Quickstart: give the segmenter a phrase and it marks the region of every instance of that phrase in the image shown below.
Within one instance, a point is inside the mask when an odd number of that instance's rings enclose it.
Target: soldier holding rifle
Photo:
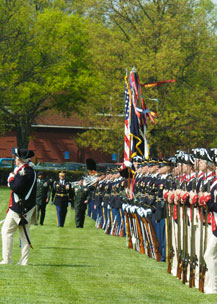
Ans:
[[[203,258],[201,264],[200,271],[199,290],[208,294],[217,294],[217,269],[216,271],[217,261],[216,259],[217,255],[217,245],[216,212],[217,211],[216,204],[216,190],[217,188],[216,175],[213,171],[216,167],[215,165],[216,161],[216,157],[215,155],[216,149],[212,150],[214,151],[206,150],[203,157],[206,161],[206,166],[205,171],[206,177],[203,188],[203,193],[199,193],[199,204],[203,207],[204,211],[203,212],[204,216],[203,221],[204,239],[203,244]]]

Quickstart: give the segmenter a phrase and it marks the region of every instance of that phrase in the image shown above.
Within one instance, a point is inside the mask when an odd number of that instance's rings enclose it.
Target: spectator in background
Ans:
[[[39,219],[40,216],[40,225],[43,225],[44,223],[45,216],[46,212],[46,205],[48,204],[50,197],[51,191],[50,186],[50,182],[45,179],[45,176],[43,172],[38,172],[37,183],[36,197],[37,215],[37,223]]]

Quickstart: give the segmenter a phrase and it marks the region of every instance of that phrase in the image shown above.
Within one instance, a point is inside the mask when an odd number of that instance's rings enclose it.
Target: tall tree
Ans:
[[[122,105],[122,114],[124,110],[124,101],[121,95],[123,91],[123,78],[125,74],[125,67],[136,66],[142,82],[146,83],[175,78],[176,84],[160,86],[153,89],[144,89],[143,93],[146,102],[150,108],[159,110],[158,122],[156,126],[149,125],[149,140],[151,144],[155,144],[164,155],[168,155],[178,148],[188,149],[200,145],[210,146],[217,143],[217,137],[214,131],[214,122],[217,112],[217,107],[215,101],[217,93],[215,84],[217,64],[216,55],[216,9],[212,1],[178,0],[124,0],[115,0],[105,1],[89,0],[86,7],[87,16],[94,22],[99,23],[101,21],[109,34],[105,35],[100,26],[100,31],[95,30],[98,43],[92,46],[93,53],[100,55],[92,57],[102,64],[97,67],[98,72],[102,72],[104,83],[109,89],[105,95],[106,89],[102,91],[99,99],[105,104],[110,104],[111,100],[116,102],[112,108],[107,109],[113,120],[119,121],[119,129],[115,130],[112,126],[117,127],[117,123],[100,120],[101,126],[100,136],[110,133],[110,140],[114,139],[113,146],[117,143],[117,132],[123,134],[120,117],[115,115]],[[88,139],[97,146],[96,129],[91,138],[88,131]],[[160,102],[159,106],[151,102],[150,98],[157,98]],[[88,144],[83,133],[82,138],[84,143]],[[116,89],[111,89],[110,84]]]
[[[17,146],[27,147],[31,130],[31,126],[39,115],[50,108],[55,108],[59,111],[65,112],[69,112],[76,109],[77,105],[86,101],[88,93],[88,88],[93,85],[88,66],[89,53],[88,48],[88,42],[87,25],[79,16],[69,15],[64,12],[62,5],[59,6],[57,1],[35,1],[19,0],[8,1],[0,0],[0,16],[1,20],[0,27],[0,55],[1,59],[0,68],[0,115],[2,124],[8,126],[15,127],[17,134]]]

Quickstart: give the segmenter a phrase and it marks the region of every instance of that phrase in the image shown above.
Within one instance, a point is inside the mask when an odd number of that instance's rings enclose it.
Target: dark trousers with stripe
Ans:
[[[59,227],[64,227],[65,220],[67,212],[67,206],[58,206],[56,205],[57,216],[58,224]]]

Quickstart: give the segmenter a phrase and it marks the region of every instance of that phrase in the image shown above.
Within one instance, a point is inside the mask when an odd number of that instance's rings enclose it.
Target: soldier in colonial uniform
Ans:
[[[13,236],[18,227],[21,241],[21,256],[20,260],[17,264],[23,265],[27,265],[30,251],[31,243],[29,238],[30,232],[30,224],[33,223],[33,218],[36,213],[36,174],[33,168],[29,164],[30,158],[34,156],[34,152],[30,150],[19,148],[15,148],[15,162],[16,166],[15,171],[9,174],[8,181],[8,186],[12,189],[9,204],[9,208],[2,229],[2,253],[3,259],[0,264],[12,264],[12,258]]]
[[[70,182],[65,179],[65,173],[60,171],[59,176],[59,180],[55,182],[54,182],[53,186],[52,197],[52,202],[53,200],[56,207],[57,215],[58,227],[64,227],[65,220],[67,212],[68,204],[69,202],[73,204],[73,193]]]

